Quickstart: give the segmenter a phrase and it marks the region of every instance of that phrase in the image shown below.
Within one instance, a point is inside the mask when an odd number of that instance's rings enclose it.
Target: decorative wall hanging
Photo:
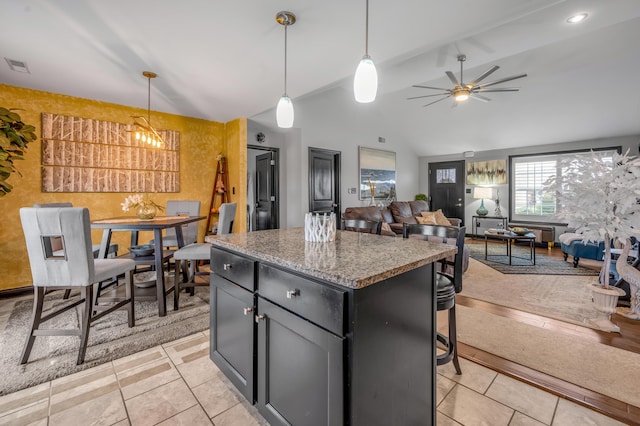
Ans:
[[[479,185],[502,184],[506,184],[507,182],[506,160],[490,160],[492,161],[468,162],[467,165],[467,173],[466,183],[469,185]]]
[[[130,125],[119,123],[54,114],[42,113],[42,192],[180,192],[179,167],[179,131],[159,130],[164,143],[162,148],[152,147],[136,139]]]
[[[375,199],[386,199],[395,195],[396,179],[396,152],[363,147],[359,147],[359,165],[360,199],[364,200],[372,198],[372,189],[373,187]]]

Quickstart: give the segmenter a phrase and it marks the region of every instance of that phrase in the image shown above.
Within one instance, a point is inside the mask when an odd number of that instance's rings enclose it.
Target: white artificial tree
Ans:
[[[629,150],[624,154],[614,154],[613,158],[600,150],[587,155],[577,155],[572,159],[563,161],[561,165],[561,175],[550,178],[545,184],[545,191],[554,191],[559,207],[558,218],[567,222],[569,227],[574,228],[576,233],[582,234],[584,242],[604,242],[605,252],[604,262],[600,276],[600,282],[604,288],[608,288],[611,265],[611,242],[617,240],[622,242],[633,236],[640,237],[640,159],[629,155]]]

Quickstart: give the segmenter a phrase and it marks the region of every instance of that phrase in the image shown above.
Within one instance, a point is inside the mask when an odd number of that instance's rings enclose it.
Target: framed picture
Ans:
[[[507,184],[506,160],[490,160],[492,161],[469,162],[467,163],[466,180],[467,185]]]
[[[385,199],[395,197],[396,189],[396,152],[363,147],[359,147],[359,168],[360,200],[370,199],[372,195],[372,190],[375,199]]]

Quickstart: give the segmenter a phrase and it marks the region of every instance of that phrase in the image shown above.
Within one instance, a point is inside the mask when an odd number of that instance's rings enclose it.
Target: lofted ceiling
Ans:
[[[626,135],[640,134],[640,98],[636,84],[640,71],[640,0],[563,0],[406,0],[392,1],[370,0],[369,51],[378,68],[380,86],[375,104],[403,143],[410,144],[418,155],[436,155]],[[143,108],[147,107],[147,82],[141,71],[149,70],[159,74],[152,82],[151,110],[220,121],[254,116],[273,109],[283,91],[284,30],[274,19],[279,10],[293,11],[299,19],[288,31],[288,94],[294,101],[330,90],[351,90],[353,73],[364,52],[365,1],[221,0],[109,0],[1,0],[0,9],[2,16],[0,51],[4,58],[26,62],[30,73],[12,72],[4,61],[0,65],[0,83]],[[452,85],[444,72],[450,70],[459,77],[457,54],[466,54],[465,77],[473,78],[494,65],[501,66],[487,81],[527,72],[528,77],[501,86],[520,87],[520,93],[488,93],[489,104],[471,100],[453,109],[451,99],[426,107],[422,101],[405,98],[434,92],[410,87],[416,84],[444,87]],[[583,24],[566,24],[568,16],[584,10],[591,15]]]

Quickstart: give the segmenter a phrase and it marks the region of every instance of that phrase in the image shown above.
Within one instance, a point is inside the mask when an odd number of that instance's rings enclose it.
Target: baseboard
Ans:
[[[20,296],[34,292],[33,291],[33,287],[31,286],[26,286],[24,287],[20,287],[11,289],[1,290],[0,291],[0,299],[9,298]]]

